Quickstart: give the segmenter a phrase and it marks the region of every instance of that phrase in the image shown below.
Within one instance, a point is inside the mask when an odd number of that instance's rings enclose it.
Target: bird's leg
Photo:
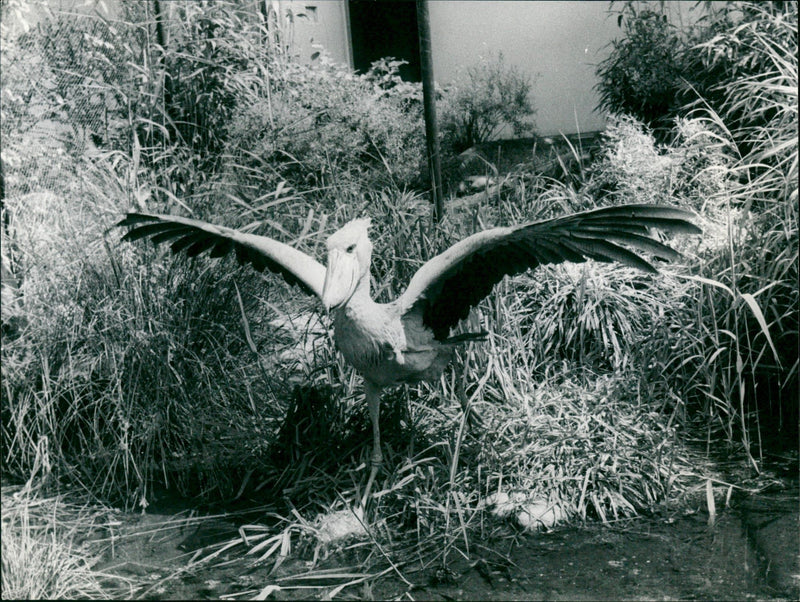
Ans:
[[[409,459],[414,457],[414,444],[416,437],[416,422],[412,417],[410,403],[409,385],[405,383],[403,385],[404,390],[406,418],[410,427],[410,437],[408,455]]]
[[[382,464],[382,458],[379,423],[380,404],[382,388],[365,380],[365,394],[373,431],[373,446],[371,462],[371,471],[362,500],[361,505],[362,509],[366,507],[366,503],[370,493],[373,483]]]

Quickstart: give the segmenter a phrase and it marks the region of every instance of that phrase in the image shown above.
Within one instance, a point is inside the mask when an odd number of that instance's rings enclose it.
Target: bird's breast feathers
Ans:
[[[386,305],[374,303],[370,300],[352,300],[347,305],[334,312],[334,334],[337,346],[347,361],[368,380],[381,385],[426,380],[428,370],[440,355],[441,347],[433,338],[433,333],[422,325],[419,319],[402,319],[397,309],[390,304]]]

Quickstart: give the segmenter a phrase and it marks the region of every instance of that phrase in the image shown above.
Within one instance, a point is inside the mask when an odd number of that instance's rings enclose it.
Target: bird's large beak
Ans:
[[[357,258],[338,249],[332,249],[328,256],[328,262],[322,294],[322,301],[326,310],[338,307],[347,302],[355,291],[358,282],[360,269]]]

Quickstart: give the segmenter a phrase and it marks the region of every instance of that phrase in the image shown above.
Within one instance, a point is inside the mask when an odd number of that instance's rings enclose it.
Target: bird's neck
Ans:
[[[341,318],[345,316],[352,316],[360,313],[364,308],[375,304],[371,297],[369,274],[361,278],[357,285],[355,290],[346,303],[339,307],[336,313],[337,317]]]
[[[368,270],[367,272],[359,281],[353,294],[350,299],[349,303],[354,301],[358,302],[362,302],[366,300],[371,300],[370,275]]]
[[[370,288],[369,277],[367,276],[358,283],[356,289],[347,302],[334,310],[333,316],[335,329],[337,332],[337,340],[339,333],[351,332],[354,328],[358,330],[369,320],[365,320],[366,317],[379,315],[374,310],[375,303],[370,296]]]

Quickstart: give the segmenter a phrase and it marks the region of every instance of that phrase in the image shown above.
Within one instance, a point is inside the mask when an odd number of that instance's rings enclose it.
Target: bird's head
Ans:
[[[323,289],[322,300],[326,310],[341,306],[348,302],[363,280],[369,283],[369,276],[372,248],[372,244],[368,237],[368,229],[370,225],[369,218],[352,220],[328,238],[327,243],[328,254],[327,269]]]

